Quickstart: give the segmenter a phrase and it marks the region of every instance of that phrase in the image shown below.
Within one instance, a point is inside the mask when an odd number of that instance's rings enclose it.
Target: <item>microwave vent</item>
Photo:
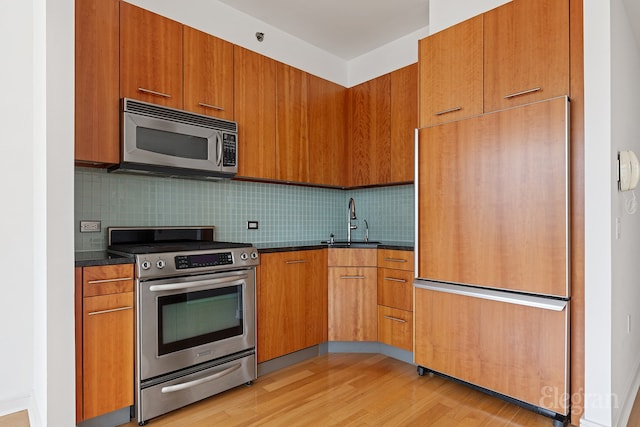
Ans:
[[[124,99],[124,111],[138,114],[170,120],[187,124],[228,131],[236,133],[238,129],[237,123],[204,115],[192,113],[184,111],[129,99]]]

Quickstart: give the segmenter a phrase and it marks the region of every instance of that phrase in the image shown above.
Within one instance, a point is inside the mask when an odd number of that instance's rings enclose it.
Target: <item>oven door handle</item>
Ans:
[[[157,285],[152,285],[149,287],[149,291],[156,292],[189,289],[198,287],[216,285],[221,284],[229,286],[241,285],[245,283],[245,279],[249,277],[245,274],[244,275],[222,278],[197,281],[193,281],[182,283],[176,283]]]
[[[214,374],[200,379],[187,382],[164,387],[162,387],[161,392],[164,393],[168,393],[180,391],[197,386],[210,381],[217,379],[221,377],[229,374],[237,370],[241,367],[240,362],[230,367]]]

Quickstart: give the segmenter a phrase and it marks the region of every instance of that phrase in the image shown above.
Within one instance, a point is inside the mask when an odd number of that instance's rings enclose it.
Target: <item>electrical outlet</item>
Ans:
[[[80,232],[100,232],[101,230],[101,221],[80,221]]]
[[[259,222],[257,221],[247,221],[247,229],[252,230],[257,230],[259,227]]]

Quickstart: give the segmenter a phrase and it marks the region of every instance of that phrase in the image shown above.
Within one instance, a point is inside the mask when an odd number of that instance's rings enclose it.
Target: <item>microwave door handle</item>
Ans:
[[[216,135],[216,163],[218,167],[220,167],[222,162],[222,145],[220,135],[218,132]]]

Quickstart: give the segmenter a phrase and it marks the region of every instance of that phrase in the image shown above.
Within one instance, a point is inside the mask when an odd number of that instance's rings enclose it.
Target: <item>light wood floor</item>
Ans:
[[[244,426],[440,426],[553,426],[550,419],[438,376],[418,376],[414,366],[379,354],[343,354],[333,353],[321,356],[258,378],[252,386],[242,386],[149,421],[149,427]],[[137,422],[133,421],[124,426],[136,426]]]

